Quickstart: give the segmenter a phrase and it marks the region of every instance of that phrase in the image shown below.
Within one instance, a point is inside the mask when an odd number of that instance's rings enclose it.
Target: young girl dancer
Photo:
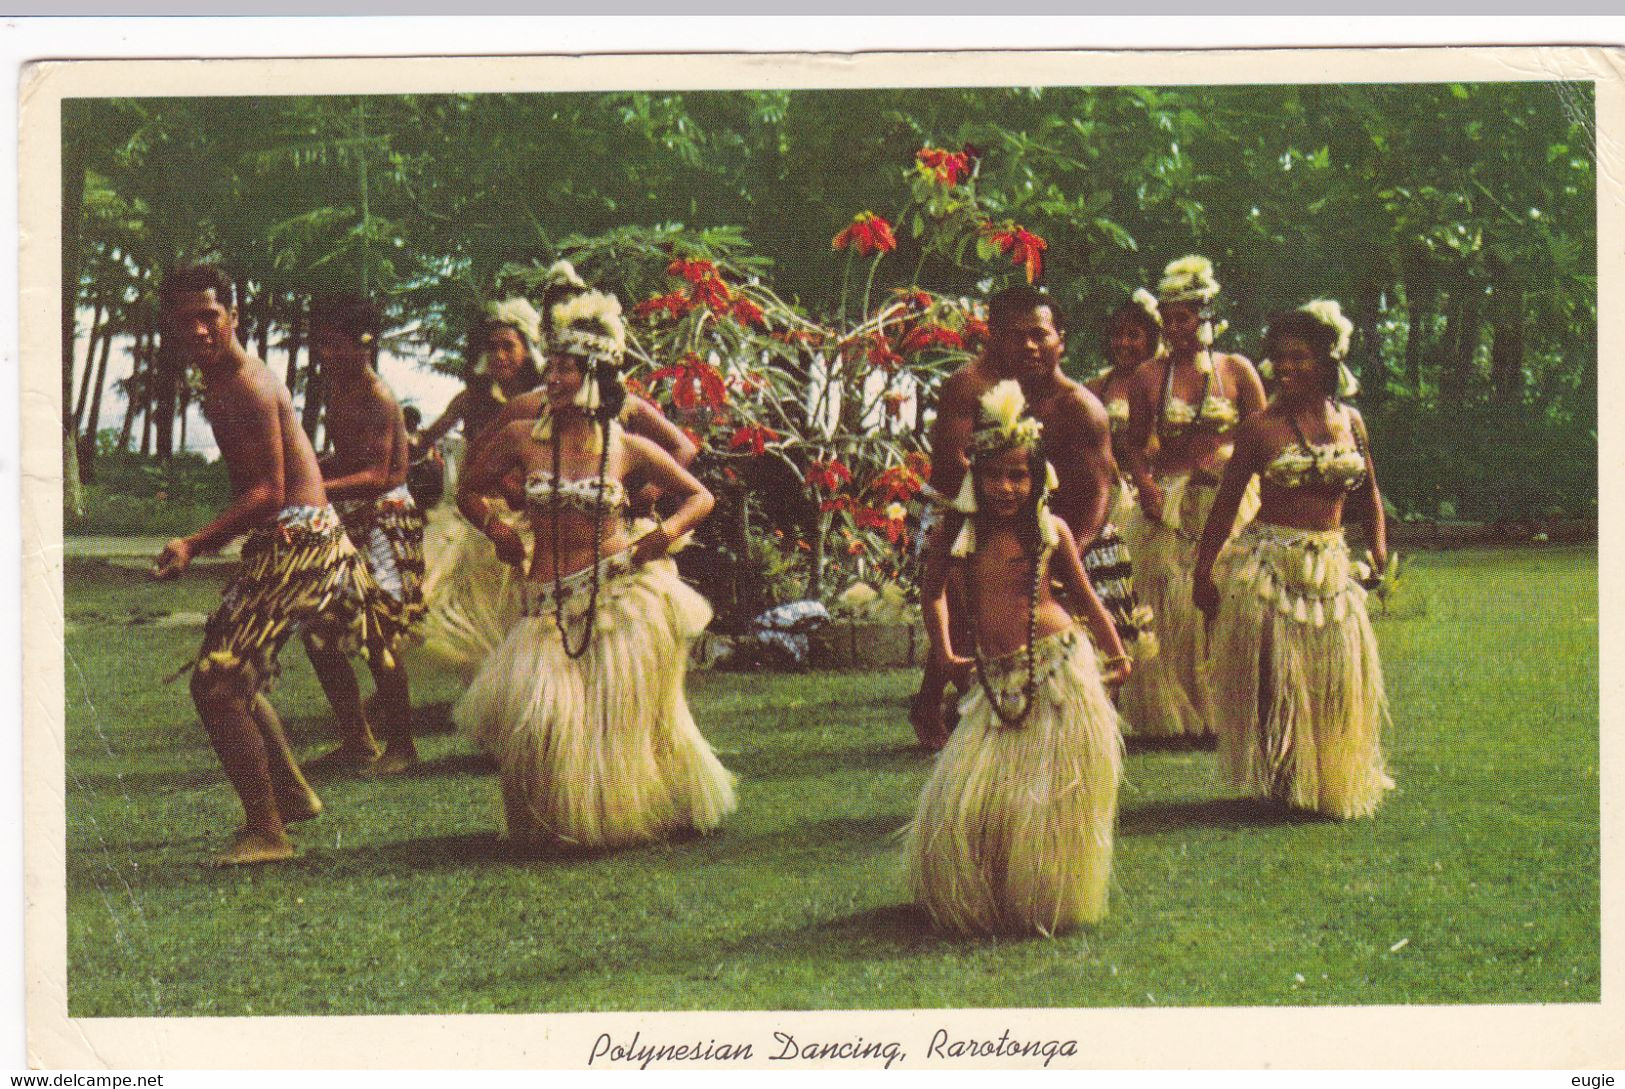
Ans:
[[[1131,667],[1111,620],[1085,576],[1066,523],[1047,510],[1052,473],[1039,450],[1041,425],[1027,416],[1019,385],[1007,379],[984,395],[969,452],[971,468],[954,506],[967,517],[951,549],[942,530],[932,544],[925,587],[925,613],[932,654],[948,675],[970,690],[960,705],[960,722],[939,757],[905,838],[912,890],[940,927],[963,932],[1018,930],[1050,935],[1104,916],[1123,750],[1117,718],[1105,685],[1122,682]],[[962,606],[973,636],[968,649],[951,646],[945,598],[950,592]],[[1086,623],[1094,645],[1050,592],[1056,575]],[[1106,656],[1104,675],[1096,661],[1096,647]]]
[[[1380,570],[1386,559],[1385,521],[1363,421],[1355,410],[1338,402],[1358,388],[1344,363],[1352,327],[1335,301],[1319,300],[1271,320],[1264,345],[1280,390],[1266,410],[1238,428],[1235,449],[1203,534],[1194,577],[1196,603],[1216,620],[1211,641],[1214,704],[1223,758],[1235,783],[1257,796],[1338,818],[1370,815],[1392,783],[1385,771],[1379,736],[1387,713],[1377,646],[1342,528],[1345,505],[1353,500],[1369,525],[1373,566]],[[1228,548],[1222,548],[1236,510],[1255,475],[1262,479],[1260,514]]]
[[[667,550],[710,512],[712,496],[655,443],[623,432],[616,419],[626,395],[620,377],[626,337],[615,299],[592,291],[553,308],[554,333],[545,378],[550,410],[539,420],[512,420],[482,443],[466,473],[462,507],[489,536],[503,562],[520,567],[526,558],[519,534],[486,506],[515,469],[524,473],[525,504],[536,541],[524,590],[524,614],[487,659],[453,713],[456,723],[498,761],[509,839],[522,846],[557,841],[591,848],[661,840],[684,830],[709,832],[735,807],[733,780],[697,729],[687,707],[683,686],[689,645],[711,619],[708,603],[680,580]],[[676,512],[635,540],[626,525],[627,496],[645,482],[679,502]]]

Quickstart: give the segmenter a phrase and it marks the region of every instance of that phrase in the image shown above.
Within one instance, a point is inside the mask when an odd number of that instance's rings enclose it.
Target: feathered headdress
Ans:
[[[959,513],[969,516],[977,512],[975,474],[979,463],[1012,449],[1033,450],[1041,444],[1042,423],[1026,413],[1026,401],[1018,383],[1007,378],[983,394],[979,401],[977,422],[968,450],[970,468],[952,505]],[[1037,503],[1040,538],[1044,548],[1054,547],[1059,539],[1048,514],[1048,495],[1059,484],[1054,468],[1045,462],[1045,480],[1033,484],[1040,490]],[[963,557],[977,549],[974,522],[967,517],[951,549],[951,555]]]
[[[1157,295],[1161,302],[1195,302],[1205,305],[1212,302],[1220,293],[1220,286],[1214,275],[1213,264],[1208,258],[1198,255],[1189,255],[1168,264],[1158,285]]]
[[[541,340],[540,316],[530,302],[522,297],[515,296],[485,304],[482,310],[482,326],[502,325],[512,329],[519,334],[533,365],[537,362],[536,354]],[[486,354],[483,349],[475,361],[473,373],[482,376],[487,370]]]
[[[584,291],[552,307],[549,313],[552,334],[548,350],[581,358],[586,361],[584,380],[574,401],[578,406],[591,411],[602,404],[601,384],[607,381],[622,382],[620,370],[624,358],[626,336],[620,303],[614,296],[596,291]]]

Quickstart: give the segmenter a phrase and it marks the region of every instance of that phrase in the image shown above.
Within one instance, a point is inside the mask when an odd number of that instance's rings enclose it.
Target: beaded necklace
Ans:
[[[609,449],[609,430],[607,421],[597,421],[600,427],[600,453],[598,473],[598,501],[594,507],[594,552],[585,632],[579,647],[572,649],[568,627],[564,618],[563,576],[559,560],[561,540],[559,520],[562,509],[561,495],[562,471],[562,427],[552,427],[551,442],[553,485],[549,506],[554,564],[554,620],[566,655],[573,660],[582,657],[591,646],[596,620],[596,612],[601,583],[601,563],[606,503],[604,499]],[[595,422],[589,419],[589,427]]]

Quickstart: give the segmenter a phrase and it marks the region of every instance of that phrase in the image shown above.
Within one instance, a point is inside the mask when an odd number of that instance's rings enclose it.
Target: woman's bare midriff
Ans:
[[[594,546],[594,518],[590,515],[575,511],[563,511],[558,516],[559,551],[555,562],[552,516],[545,513],[532,513],[531,522],[535,537],[535,548],[529,577],[531,581],[545,583],[587,569],[600,559],[613,555],[630,547],[631,541],[623,519],[617,514],[605,516],[603,523],[604,537],[600,549]]]

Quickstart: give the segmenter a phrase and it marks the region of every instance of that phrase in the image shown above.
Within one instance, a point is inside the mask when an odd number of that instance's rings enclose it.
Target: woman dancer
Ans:
[[[1140,604],[1133,586],[1133,544],[1127,536],[1132,530],[1136,503],[1134,485],[1125,470],[1124,442],[1130,419],[1129,392],[1138,369],[1160,354],[1161,332],[1155,297],[1141,288],[1109,315],[1104,346],[1109,365],[1085,386],[1101,400],[1106,409],[1118,472],[1111,495],[1107,526],[1082,556],[1087,576],[1111,614],[1124,645],[1137,660],[1144,662],[1158,653],[1151,608]]]
[[[466,680],[501,639],[520,612],[519,581],[511,568],[499,561],[490,544],[467,519],[443,511],[431,520],[425,536],[426,572],[423,591],[429,612],[424,625],[425,648],[436,658],[459,669]],[[433,445],[460,421],[466,450],[471,450],[505,404],[541,382],[535,354],[541,341],[541,322],[534,308],[523,298],[511,298],[489,305],[469,338],[476,355],[469,386],[455,396],[443,415],[422,433],[415,447],[421,450]],[[505,510],[499,515],[514,525],[519,515]]]
[[[1121,693],[1120,705],[1136,736],[1200,736],[1213,734],[1200,664],[1204,656],[1202,618],[1192,602],[1191,587],[1197,543],[1232,446],[1232,430],[1265,405],[1262,385],[1250,361],[1239,355],[1212,352],[1212,308],[1220,288],[1208,259],[1193,255],[1168,264],[1157,291],[1167,356],[1141,366],[1129,389],[1130,423],[1121,446],[1137,490],[1138,508],[1130,514],[1128,537],[1135,549],[1137,591],[1153,611],[1160,653],[1137,671]],[[1236,526],[1245,525],[1256,509],[1256,492],[1248,492],[1235,513]]]
[[[941,529],[930,548],[924,608],[932,653],[945,673],[970,690],[961,702],[959,724],[942,750],[905,838],[913,894],[940,926],[954,931],[986,933],[1009,929],[1052,935],[1104,916],[1122,758],[1117,718],[1105,685],[1119,683],[1131,668],[1111,621],[1085,576],[1068,527],[1047,509],[1053,473],[1039,450],[1040,423],[1028,416],[1018,384],[1004,380],[983,396],[969,452],[971,467],[954,506],[968,516],[950,549]],[[957,652],[950,641],[946,594],[963,603],[971,632],[971,658]],[[1082,609],[1094,646],[1050,591],[1053,574]],[[1104,676],[1096,662],[1096,647],[1107,657]]]
[[[1387,561],[1384,514],[1363,421],[1357,411],[1338,402],[1358,390],[1345,363],[1352,326],[1334,301],[1318,300],[1271,320],[1264,345],[1280,389],[1267,409],[1237,429],[1236,448],[1205,528],[1195,570],[1195,599],[1204,612],[1217,617],[1212,638],[1214,704],[1224,762],[1234,782],[1254,795],[1340,819],[1371,815],[1392,782],[1385,771],[1379,735],[1387,712],[1376,642],[1342,529],[1343,511],[1351,497],[1362,507],[1370,528],[1372,567],[1380,571]],[[1263,480],[1259,517],[1220,555],[1233,515],[1255,475]]]
[[[666,551],[710,512],[711,494],[651,441],[624,433],[616,420],[626,393],[619,380],[626,339],[618,302],[592,291],[553,308],[555,334],[545,378],[550,410],[540,421],[514,420],[489,436],[468,468],[463,489],[477,502],[488,502],[512,471],[523,472],[525,501],[537,542],[525,584],[525,613],[486,661],[454,711],[454,718],[499,764],[508,838],[521,846],[557,841],[590,848],[663,840],[683,830],[710,831],[736,806],[731,778],[698,731],[688,711],[683,685],[689,644],[711,619],[708,603],[680,580]],[[629,490],[647,480],[681,501],[675,513],[634,541],[625,517]],[[524,564],[524,548],[514,528],[487,512],[479,521],[505,564]]]

